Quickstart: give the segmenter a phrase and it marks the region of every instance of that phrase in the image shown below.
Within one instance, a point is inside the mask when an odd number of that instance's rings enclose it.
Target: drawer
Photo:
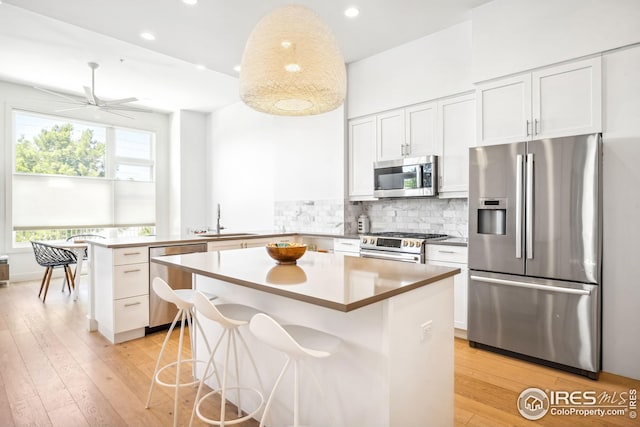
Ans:
[[[114,301],[114,316],[115,322],[114,329],[114,333],[119,333],[148,326],[149,320],[149,300],[148,295],[144,295],[135,297],[120,299]]]
[[[149,263],[140,263],[138,264],[120,265],[114,267],[114,294],[113,298],[117,299],[148,294],[149,292]]]
[[[360,244],[359,239],[336,238],[334,241],[334,252],[348,252],[356,254],[359,254]]]
[[[435,245],[434,245],[426,245],[426,261],[440,261],[458,263],[467,264],[468,260],[468,248],[464,246]]]
[[[148,262],[149,258],[148,254],[149,252],[148,247],[136,247],[115,249],[114,254],[113,261],[114,265],[122,265],[139,263]]]

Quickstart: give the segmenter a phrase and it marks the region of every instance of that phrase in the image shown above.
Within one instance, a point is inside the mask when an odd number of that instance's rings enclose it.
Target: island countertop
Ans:
[[[151,261],[193,273],[212,278],[340,311],[347,312],[441,280],[459,274],[461,269],[421,264],[415,264],[308,251],[298,260],[296,265],[278,265],[268,255],[264,247],[255,248],[176,255],[151,258]]]

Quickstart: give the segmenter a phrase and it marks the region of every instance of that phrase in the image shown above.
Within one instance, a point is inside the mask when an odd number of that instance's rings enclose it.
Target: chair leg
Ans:
[[[166,336],[159,354],[156,363],[155,367],[154,372],[151,379],[151,383],[145,408],[149,408],[153,391],[161,361],[163,355],[171,335],[176,325],[178,320],[182,315],[182,310],[178,310],[178,312],[175,317]]]
[[[39,290],[38,297],[40,297],[46,281],[48,275],[51,268],[52,267],[46,267],[41,283],[41,285]]]
[[[54,267],[50,267],[49,270],[49,272],[47,276],[45,285],[43,299],[43,303],[45,302],[49,286],[52,274],[53,268]]]
[[[71,293],[71,289],[75,289],[75,273],[72,273],[71,269],[69,265],[66,266],[66,267],[68,271],[69,279],[68,283],[70,283],[70,291]]]
[[[66,265],[64,266],[65,278],[66,283],[70,294],[71,294],[71,276],[72,274],[70,270],[68,265]]]

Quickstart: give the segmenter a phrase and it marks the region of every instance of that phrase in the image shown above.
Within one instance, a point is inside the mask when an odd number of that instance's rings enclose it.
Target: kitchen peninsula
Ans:
[[[269,314],[281,322],[311,327],[340,337],[343,342],[337,353],[327,359],[305,361],[305,365],[318,379],[324,392],[324,401],[320,398],[311,376],[303,370],[301,388],[301,408],[306,423],[328,425],[404,426],[453,426],[453,277],[460,269],[345,256],[337,254],[308,252],[293,265],[277,265],[262,248],[207,252],[154,258],[149,261],[194,273],[194,288],[216,295],[221,303],[234,302],[252,306]],[[245,333],[247,343],[257,357],[258,368],[267,389],[272,385],[283,362],[282,356]],[[271,424],[282,425],[290,421],[291,389],[288,381],[279,390],[271,414]],[[245,360],[241,360],[242,381],[246,385],[259,387]],[[206,334],[215,339],[220,331],[217,325],[202,321]],[[208,355],[200,337],[196,337],[197,359],[206,359]]]

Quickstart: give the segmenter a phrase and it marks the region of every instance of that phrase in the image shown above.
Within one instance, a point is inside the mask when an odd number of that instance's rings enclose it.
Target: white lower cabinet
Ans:
[[[454,277],[454,324],[455,328],[463,331],[467,330],[468,273],[468,248],[464,246],[442,245],[443,244],[432,245],[426,245],[426,263],[436,265],[456,268],[460,268],[461,273]]]
[[[360,240],[357,238],[334,238],[334,244],[333,249],[335,254],[341,254],[347,256],[354,256],[359,257]]]
[[[293,236],[275,236],[275,237],[231,240],[217,241],[211,241],[207,243],[207,251],[218,251],[266,246],[268,243],[277,242],[289,242],[294,240]]]
[[[113,343],[119,343],[144,336],[146,327],[149,323],[149,270],[148,247],[112,248],[105,248],[94,244],[93,259],[93,267],[95,271],[95,298],[96,304],[95,313],[99,332]]]

